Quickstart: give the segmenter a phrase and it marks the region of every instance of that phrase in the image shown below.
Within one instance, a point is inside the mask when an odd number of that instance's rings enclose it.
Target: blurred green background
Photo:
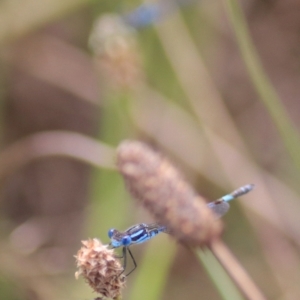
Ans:
[[[0,0],[0,112],[1,134],[0,171],[1,188],[0,217],[0,298],[8,300],[92,299],[98,296],[82,280],[75,280],[75,255],[83,239],[98,237],[104,243],[108,243],[107,230],[112,227],[122,230],[136,223],[152,221],[151,216],[133,200],[125,189],[121,177],[114,169],[114,149],[123,139],[138,139],[148,143],[168,156],[200,194],[211,201],[246,183],[255,183],[256,189],[248,195],[232,203],[230,212],[224,217],[225,230],[223,239],[268,299],[300,299],[300,198],[300,144],[299,140],[300,98],[300,2],[295,0],[283,1],[227,0],[221,1],[151,2],[157,10],[153,18],[148,14],[149,25],[144,26],[138,18],[141,11],[136,10],[142,3],[137,1],[27,0]],[[128,279],[123,299],[234,299],[225,285],[215,287],[219,271],[208,265],[215,280],[211,279],[192,253],[166,235],[161,235],[152,241],[131,248],[139,267]]]

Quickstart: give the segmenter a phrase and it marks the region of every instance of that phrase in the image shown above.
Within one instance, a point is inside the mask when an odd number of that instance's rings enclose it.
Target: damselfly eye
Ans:
[[[114,229],[110,229],[108,232],[108,237],[111,238],[112,238],[112,237],[116,230]]]
[[[128,235],[127,235],[123,237],[122,240],[122,244],[125,246],[127,246],[131,244],[131,237]]]

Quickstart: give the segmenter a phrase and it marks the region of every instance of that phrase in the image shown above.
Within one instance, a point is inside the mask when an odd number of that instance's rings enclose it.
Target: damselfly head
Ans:
[[[115,229],[111,229],[108,231],[108,235],[111,241],[109,245],[110,247],[115,248],[121,247],[124,246],[128,246],[130,245],[132,241],[131,236],[123,233]]]

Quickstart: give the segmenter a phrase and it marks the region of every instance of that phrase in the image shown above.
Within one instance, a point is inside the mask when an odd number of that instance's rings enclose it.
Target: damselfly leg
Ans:
[[[125,275],[128,276],[136,269],[137,265],[137,264],[129,247],[124,247],[125,249],[125,254],[123,267],[125,271],[127,262],[126,250],[127,250],[131,257],[132,261],[134,265],[133,269],[128,273]]]
[[[118,276],[120,276],[125,272],[127,265],[127,252],[128,252],[131,258],[134,265],[133,269],[128,273],[124,276],[128,276],[129,275],[136,269],[137,265],[137,264],[130,249],[129,248],[124,246],[122,249],[122,255],[120,256],[115,256],[118,258],[123,258],[123,269]]]

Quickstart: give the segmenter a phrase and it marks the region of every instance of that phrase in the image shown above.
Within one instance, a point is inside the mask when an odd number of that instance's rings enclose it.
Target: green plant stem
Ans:
[[[233,290],[233,284],[236,286],[246,299],[251,300],[266,300],[265,297],[245,270],[240,263],[234,256],[224,243],[220,240],[215,240],[211,242],[209,247],[211,252],[211,256],[213,256],[217,259],[220,264],[220,267],[218,271],[209,269],[212,267],[208,267],[209,274],[211,274],[212,278],[219,290],[225,298],[223,299],[234,299],[235,294],[228,296]],[[231,279],[231,281],[223,274],[221,278],[218,274],[222,274],[221,265]],[[196,251],[197,256],[201,259],[202,252],[199,250]],[[227,292],[226,288],[228,284],[230,288],[229,288]],[[207,256],[211,261],[212,261],[211,257]],[[227,280],[226,284],[223,283]],[[218,265],[214,263],[215,266]],[[205,259],[204,262],[205,265]]]
[[[134,300],[140,299],[147,300],[156,300],[162,298],[162,294],[168,278],[168,274],[173,261],[175,256],[176,248],[176,244],[169,241],[166,239],[162,238],[151,241],[152,242],[148,244],[146,252],[142,261],[139,265],[136,271],[136,277],[134,281],[134,284],[131,290],[129,299]]]
[[[210,278],[214,284],[220,295],[224,300],[240,300],[244,299],[243,297],[237,288],[233,283],[231,279],[220,264],[213,254],[208,250],[194,249],[196,250],[192,250],[196,256],[201,262]]]
[[[298,133],[291,121],[286,110],[264,70],[250,36],[246,21],[241,8],[237,0],[223,0],[227,11],[228,17],[231,22],[236,35],[237,42],[250,77],[258,94],[259,94],[262,101],[269,113],[282,139],[284,144],[296,167],[300,172],[300,141]]]

